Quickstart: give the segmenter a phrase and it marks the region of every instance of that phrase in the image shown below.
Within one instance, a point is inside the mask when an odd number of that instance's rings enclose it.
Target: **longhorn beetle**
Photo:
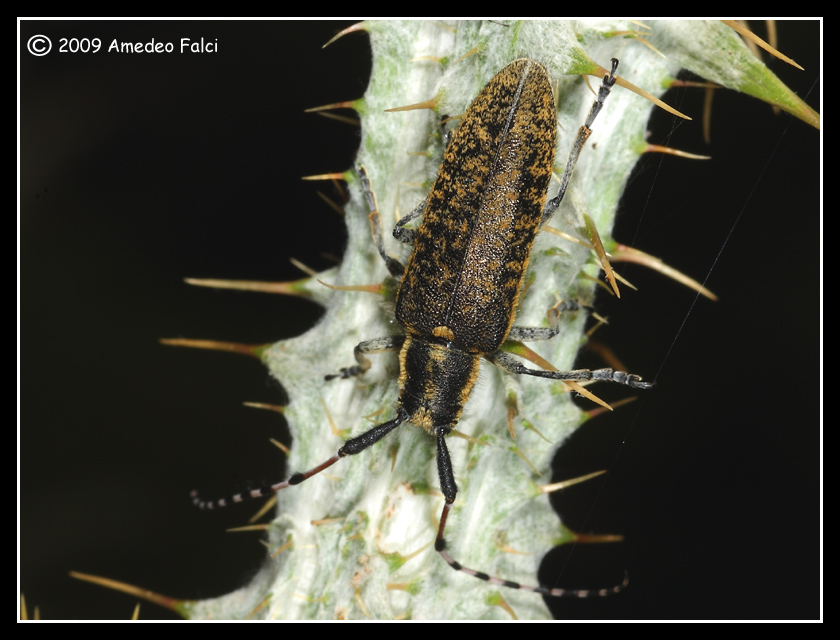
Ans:
[[[395,224],[394,237],[415,246],[405,266],[384,251],[381,221],[366,171],[360,166],[359,175],[371,213],[372,232],[379,252],[392,275],[400,280],[394,313],[405,334],[361,342],[354,350],[356,364],[326,378],[362,376],[371,366],[367,354],[399,350],[399,393],[395,418],[346,441],[335,455],[308,471],[293,474],[288,480],[213,502],[202,502],[193,491],[194,504],[209,509],[272,493],[301,483],[346,457],[363,452],[405,422],[421,427],[436,440],[439,481],[445,499],[434,549],[454,569],[495,584],[557,597],[603,595],[620,591],[626,584],[594,591],[526,586],[464,567],[447,553],[444,534],[447,520],[458,490],[445,438],[456,425],[477,378],[481,357],[508,372],[566,381],[605,380],[644,390],[654,386],[635,375],[610,369],[559,371],[532,370],[499,348],[508,340],[548,340],[559,332],[557,311],[549,314],[550,328],[513,327],[517,304],[535,236],[559,207],[581,149],[591,133],[591,127],[615,82],[616,58],[603,82],[585,123],[579,130],[556,197],[545,202],[554,160],[557,123],[553,95],[547,70],[537,62],[521,58],[507,65],[484,87],[463,116],[446,147],[437,178],[425,202]],[[417,230],[406,229],[406,224],[422,215],[422,222]]]

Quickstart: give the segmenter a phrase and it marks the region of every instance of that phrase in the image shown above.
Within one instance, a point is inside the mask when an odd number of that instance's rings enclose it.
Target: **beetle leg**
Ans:
[[[342,368],[338,374],[330,374],[325,376],[325,380],[330,380],[336,378],[349,378],[364,374],[370,368],[371,363],[365,354],[377,353],[391,351],[397,351],[401,349],[405,340],[405,336],[390,336],[362,342],[357,345],[354,349],[354,354],[357,364],[350,367]]]
[[[542,341],[549,340],[559,333],[559,327],[546,328],[544,327],[512,327],[507,337],[506,341],[512,340],[525,341]]]
[[[643,381],[640,376],[621,371],[616,371],[610,368],[604,368],[595,370],[581,369],[566,371],[550,371],[530,369],[522,364],[512,356],[502,351],[496,351],[483,357],[502,369],[512,374],[525,375],[551,379],[580,382],[593,381],[607,381],[625,385],[632,388],[649,389],[653,387],[655,383]]]
[[[416,229],[406,229],[404,226],[422,215],[426,208],[428,200],[428,195],[414,210],[399,220],[396,224],[393,231],[393,236],[401,242],[408,244],[413,244],[416,238],[418,233]]]
[[[542,341],[551,339],[559,333],[560,329],[559,319],[562,312],[567,311],[575,311],[579,309],[581,305],[576,301],[570,300],[550,308],[547,313],[549,327],[512,327],[506,340],[534,341]]]
[[[619,61],[613,57],[610,73],[604,77],[597,97],[591,108],[586,121],[584,125],[580,127],[565,168],[558,193],[555,197],[547,201],[542,216],[540,226],[545,225],[553,216],[564,196],[574,168],[583,147],[592,132],[591,128],[606,99],[615,83],[615,72]]]
[[[359,166],[357,170],[362,186],[363,193],[370,211],[369,218],[372,236],[378,251],[391,275],[398,278],[403,275],[405,268],[400,261],[386,253],[383,238],[383,227],[375,195],[370,184],[370,181],[364,166]]]

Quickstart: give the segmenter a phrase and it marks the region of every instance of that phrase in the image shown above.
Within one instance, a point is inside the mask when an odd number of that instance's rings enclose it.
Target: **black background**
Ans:
[[[289,442],[279,416],[241,406],[242,401],[283,402],[282,392],[258,361],[226,354],[162,347],[157,338],[183,336],[262,344],[303,332],[319,317],[319,307],[298,298],[197,289],[182,283],[183,276],[280,281],[301,277],[289,256],[320,270],[343,250],[343,222],[315,193],[317,187],[299,176],[350,168],[358,141],[358,129],[302,110],[364,94],[369,70],[369,45],[365,34],[352,34],[324,50],[319,47],[349,22],[31,22],[20,22],[20,589],[45,618],[129,618],[136,599],[72,580],[68,570],[100,574],[184,599],[218,596],[243,584],[265,556],[257,534],[225,534],[247,516],[237,509],[208,514],[192,509],[186,494],[198,485],[210,496],[277,478],[283,456],[267,443],[268,436]],[[614,302],[602,297],[599,308],[613,323],[597,333],[633,371],[659,380],[656,391],[580,430],[557,456],[557,478],[608,467],[609,475],[568,492],[557,501],[570,527],[585,532],[622,532],[624,544],[555,549],[540,574],[546,584],[602,587],[629,569],[632,584],[620,597],[550,603],[560,619],[813,619],[821,616],[821,152],[819,132],[746,96],[720,90],[715,97],[710,148],[701,137],[702,92],[696,89],[670,92],[665,100],[696,119],[688,124],[657,114],[649,140],[714,157],[705,163],[655,156],[644,158],[624,198],[615,236],[701,279],[712,269],[708,284],[722,299],[714,304],[639,268],[623,269],[640,290]],[[36,59],[24,50],[29,36],[40,33],[52,38],[86,37],[139,41],[218,40],[219,53],[184,55],[51,54]],[[779,22],[780,49],[806,67],[802,72],[773,61],[770,67],[811,105],[820,110],[820,22]],[[168,611],[143,603],[141,618],[165,618]]]

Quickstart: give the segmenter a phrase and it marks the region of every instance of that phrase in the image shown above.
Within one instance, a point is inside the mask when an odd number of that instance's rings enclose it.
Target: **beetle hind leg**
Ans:
[[[613,57],[610,73],[604,77],[596,99],[591,108],[586,121],[580,128],[576,137],[561,180],[561,186],[556,196],[546,202],[544,209],[540,226],[544,226],[553,216],[560,204],[565,194],[574,168],[584,145],[592,132],[591,128],[597,116],[603,107],[604,103],[616,81],[615,73],[619,61]]]
[[[372,236],[375,244],[379,253],[386,265],[390,274],[396,278],[402,277],[405,267],[399,260],[387,254],[385,250],[383,236],[383,227],[381,217],[375,195],[371,186],[369,177],[364,166],[359,166],[357,170],[362,186],[363,193],[368,205],[370,211],[369,218]]]

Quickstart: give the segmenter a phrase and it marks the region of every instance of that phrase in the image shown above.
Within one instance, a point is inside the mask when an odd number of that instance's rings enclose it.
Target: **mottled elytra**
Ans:
[[[557,120],[548,71],[538,62],[522,59],[510,63],[488,82],[465,113],[448,144],[435,182],[425,202],[397,223],[393,236],[414,247],[406,265],[386,254],[382,239],[381,221],[366,171],[360,167],[359,174],[371,214],[373,233],[377,247],[391,274],[400,279],[394,312],[404,334],[361,342],[354,350],[356,364],[328,378],[362,376],[371,366],[367,354],[399,350],[399,393],[395,418],[345,442],[334,456],[306,472],[294,474],[286,481],[214,502],[203,502],[194,494],[194,503],[203,508],[212,508],[281,490],[314,476],[346,456],[362,452],[405,422],[420,426],[436,440],[439,481],[445,500],[436,540],[435,549],[452,568],[498,585],[554,596],[598,596],[620,591],[626,583],[604,590],[547,589],[504,580],[462,566],[447,553],[444,534],[447,518],[457,495],[457,487],[446,441],[459,419],[477,379],[481,357],[509,373],[571,381],[605,380],[644,390],[652,386],[638,376],[610,369],[559,371],[532,370],[501,349],[506,340],[548,340],[559,333],[557,312],[549,314],[549,328],[514,327],[515,313],[535,236],[557,209],[565,193],[573,169],[597,115],[614,84],[617,62],[614,58],[584,125],[580,128],[565,169],[558,194],[546,202],[555,155]],[[422,216],[419,230],[408,229],[405,225]]]

